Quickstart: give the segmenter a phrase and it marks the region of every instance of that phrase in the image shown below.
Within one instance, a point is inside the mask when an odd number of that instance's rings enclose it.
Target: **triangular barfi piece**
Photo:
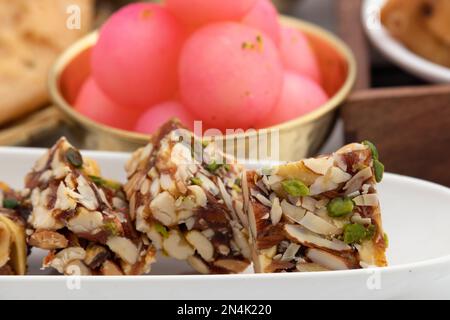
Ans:
[[[252,252],[255,271],[259,273],[293,271],[343,270],[374,266],[385,266],[386,236],[383,232],[379,202],[375,184],[381,180],[384,168],[378,158],[378,153],[373,143],[365,142],[347,145],[331,155],[313,158],[255,171],[246,172],[243,187],[245,206],[249,219],[249,227],[252,240]]]
[[[236,273],[244,271],[250,263],[250,250],[246,228],[246,218],[243,212],[243,202],[241,188],[242,169],[232,160],[223,156],[212,143],[208,145],[180,126],[178,122],[172,121],[164,125],[153,137],[147,146],[135,152],[126,167],[128,182],[124,187],[130,203],[130,214],[135,221],[137,230],[145,233],[155,246],[171,257],[181,260],[185,260],[200,273]]]
[[[149,272],[155,257],[155,251],[152,245],[135,230],[128,212],[128,204],[121,184],[101,177],[100,171],[95,161],[86,158],[63,137],[40,158],[26,178],[26,187],[29,191],[29,203],[32,209],[28,221],[30,228],[29,245],[50,251],[44,262],[44,267],[51,267],[64,274],[98,275],[135,275]]]

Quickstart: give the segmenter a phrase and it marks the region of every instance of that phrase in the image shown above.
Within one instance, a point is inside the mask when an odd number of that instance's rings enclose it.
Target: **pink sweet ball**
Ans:
[[[321,83],[321,78],[320,71],[317,59],[305,35],[299,30],[287,27],[281,27],[281,41],[280,52],[283,63],[286,69],[290,70],[309,77],[318,83]]]
[[[187,41],[181,53],[179,70],[180,92],[183,104],[195,115],[204,121],[205,127],[221,129],[234,128],[249,128],[270,113],[275,106],[280,95],[283,79],[283,71],[277,48],[273,43],[271,39],[258,30],[238,23],[225,22],[208,25],[195,32]]]
[[[126,6],[114,14],[101,29],[99,40],[93,50],[91,62],[93,76],[103,91],[120,104],[142,109],[159,102],[169,99],[175,93],[177,82],[177,64],[184,37],[181,25],[177,21],[167,10],[157,4],[143,3],[137,3]]]
[[[278,13],[276,9],[270,0],[258,0],[254,7],[250,11],[244,18],[242,21],[243,24],[253,27],[262,31],[266,33],[274,42],[278,46],[280,43],[281,31],[281,27],[279,21]]]
[[[76,110],[87,117],[93,120],[106,125],[126,130],[132,130],[139,115],[136,109],[130,108],[125,108],[116,104],[100,90],[93,78],[89,77],[84,83],[79,93],[74,105]]]
[[[135,131],[149,134],[154,132],[163,124],[172,118],[177,118],[189,129],[193,130],[194,124],[194,118],[179,102],[175,101],[168,101],[156,105],[151,107],[146,111],[144,113],[137,122],[135,127]]]
[[[271,114],[258,124],[257,128],[265,128],[291,120],[313,111],[325,103],[328,99],[327,95],[320,86],[309,78],[292,72],[286,71],[284,75],[284,82],[281,96],[277,106]]]
[[[207,23],[228,20],[237,21],[243,18],[246,13],[250,10],[257,0],[166,0],[166,6],[176,17],[186,25],[191,27],[203,25]]]

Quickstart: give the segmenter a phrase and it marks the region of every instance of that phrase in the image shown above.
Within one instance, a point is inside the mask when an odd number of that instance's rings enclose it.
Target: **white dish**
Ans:
[[[450,69],[431,62],[415,54],[395,39],[389,35],[388,31],[383,27],[380,21],[380,13],[381,9],[387,0],[364,0],[362,8],[362,23],[369,38],[374,45],[390,60],[404,69],[425,80],[435,83],[450,83]]]
[[[370,299],[412,297],[416,298],[435,297],[442,297],[443,292],[449,293],[448,285],[441,280],[450,274],[450,233],[447,229],[450,225],[450,189],[434,184],[416,179],[390,174],[386,174],[385,180],[379,187],[384,226],[389,235],[390,245],[388,253],[389,267],[377,269],[338,271],[315,273],[216,275],[188,275],[192,272],[186,264],[167,259],[163,259],[155,265],[153,275],[129,277],[84,277],[80,278],[46,275],[39,268],[43,252],[34,250],[30,260],[31,276],[0,277],[0,299],[19,299],[23,298],[42,299],[111,299],[115,298],[132,299],[331,299],[335,298],[350,299]],[[0,178],[17,188],[22,187],[23,177],[43,150],[19,148],[0,148]],[[119,180],[124,180],[123,164],[129,155],[119,153],[97,152],[82,152],[99,161],[104,175]],[[427,296],[419,295],[423,292],[427,292]]]

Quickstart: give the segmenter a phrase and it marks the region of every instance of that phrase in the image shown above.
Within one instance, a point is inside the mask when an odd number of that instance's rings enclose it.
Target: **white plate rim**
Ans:
[[[405,47],[399,42],[389,35],[387,31],[382,25],[379,18],[379,13],[382,6],[387,0],[364,0],[362,6],[361,17],[364,30],[374,46],[389,59],[400,67],[425,80],[435,83],[446,83],[450,82],[450,69],[427,60],[414,53]]]

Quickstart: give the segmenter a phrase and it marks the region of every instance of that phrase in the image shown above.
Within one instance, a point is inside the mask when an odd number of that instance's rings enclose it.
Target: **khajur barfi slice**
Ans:
[[[0,275],[22,275],[26,274],[27,268],[27,247],[25,233],[25,221],[22,216],[21,199],[20,195],[4,183],[0,182]]]
[[[28,201],[32,209],[28,219],[29,229],[29,245],[50,251],[44,262],[44,267],[51,267],[64,274],[99,275],[135,275],[149,272],[155,257],[155,250],[149,241],[135,230],[128,212],[128,205],[121,184],[101,177],[100,171],[96,162],[85,157],[63,137],[38,160],[32,170],[26,177],[26,187],[29,191]]]
[[[261,273],[352,269],[373,266],[383,266],[387,264],[385,256],[386,240],[381,221],[380,206],[376,189],[376,183],[381,181],[384,168],[378,157],[378,152],[373,144],[368,141],[345,146],[333,154],[254,171],[246,171],[243,186],[246,211],[248,215],[252,246],[252,254],[255,271]]]
[[[126,165],[128,181],[124,188],[130,204],[130,214],[135,222],[137,230],[146,234],[156,248],[173,258],[186,261],[200,273],[238,273],[244,271],[250,263],[250,250],[246,225],[246,218],[243,212],[243,202],[241,188],[242,168],[231,159],[218,150],[213,143],[206,144],[187,130],[182,128],[177,121],[169,121],[152,138],[147,146],[136,151]]]

